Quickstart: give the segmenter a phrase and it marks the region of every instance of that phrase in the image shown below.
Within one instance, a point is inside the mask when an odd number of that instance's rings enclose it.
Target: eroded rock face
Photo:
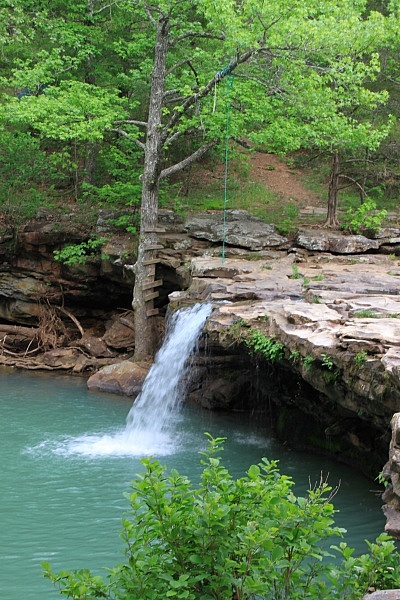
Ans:
[[[391,273],[393,262],[389,257],[360,255],[349,260],[334,261],[330,255],[305,256],[301,264],[294,263],[294,256],[290,254],[253,261],[229,258],[222,263],[221,259],[209,257],[194,258],[191,263],[192,283],[187,292],[176,292],[169,297],[173,308],[190,300],[212,301],[216,306],[205,328],[212,341],[228,351],[238,343],[243,353],[248,353],[245,344],[239,344],[254,328],[283,345],[283,357],[275,364],[258,356],[258,370],[247,378],[247,389],[252,389],[251,378],[264,380],[252,397],[263,397],[264,406],[274,406],[276,422],[281,422],[280,433],[288,443],[293,443],[293,432],[283,423],[296,413],[297,428],[306,414],[309,422],[302,430],[302,441],[305,446],[325,450],[344,462],[361,465],[365,473],[374,478],[381,469],[389,441],[384,435],[393,412],[400,409],[400,380],[399,376],[400,336],[399,322],[400,308],[399,283]],[[218,396],[224,409],[230,386],[229,375],[224,393],[223,370],[217,372],[218,382],[203,389],[203,396],[209,398],[206,403],[218,407]],[[274,390],[264,376],[264,370],[274,383]],[[238,371],[235,378],[241,381]]]
[[[387,484],[385,491],[382,497],[384,502],[383,511],[387,520],[385,530],[387,533],[396,539],[400,539],[400,412],[396,412],[391,419],[391,438],[389,450],[389,458],[382,471],[382,475]]]
[[[273,406],[282,437],[287,435],[289,421],[296,425],[301,439],[309,445],[313,439],[338,458],[354,464],[366,463],[374,478],[387,456],[387,425],[393,413],[400,411],[400,267],[395,257],[400,231],[393,228],[371,238],[301,229],[292,248],[272,227],[242,211],[228,211],[225,232],[222,213],[203,214],[184,222],[169,211],[160,211],[159,225],[166,230],[159,235],[157,278],[163,280],[158,301],[163,315],[168,304],[173,309],[185,304],[210,301],[216,306],[207,326],[207,334],[213,350],[211,363],[199,365],[190,398],[210,408],[245,410],[259,401],[260,411]],[[52,252],[66,242],[76,242],[82,240],[63,223],[55,225],[44,219],[20,232],[16,250],[12,251],[13,237],[5,233],[0,239],[0,320],[36,327],[41,301],[65,308],[67,313],[57,313],[68,327],[69,347],[50,350],[35,360],[34,368],[53,368],[85,373],[119,362],[123,364],[90,381],[97,388],[133,396],[140,390],[141,378],[131,374],[132,364],[129,360],[134,347],[133,323],[130,308],[134,275],[133,240],[110,227],[114,212],[101,213],[97,225],[97,234],[108,236],[103,250],[107,258],[92,257],[85,265],[70,268],[54,262]],[[245,345],[237,342],[253,326],[284,345],[284,357],[276,364],[254,360]],[[84,326],[84,335],[68,315],[68,311]],[[0,360],[4,364],[12,364],[12,357],[3,355]],[[372,252],[393,250],[390,256]],[[240,322],[246,323],[241,334]],[[225,253],[222,260],[222,240]]]
[[[379,240],[371,239],[361,235],[346,235],[336,232],[313,230],[306,230],[300,229],[295,238],[295,244],[310,251],[330,252],[336,254],[356,254],[378,249],[380,245]]]

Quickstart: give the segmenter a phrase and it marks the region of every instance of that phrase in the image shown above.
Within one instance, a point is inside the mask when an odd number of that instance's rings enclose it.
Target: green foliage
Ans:
[[[229,332],[233,339],[235,343],[239,343],[243,339],[244,335],[244,328],[248,328],[249,327],[245,319],[235,319],[234,321],[229,328]]]
[[[273,3],[259,3],[249,0],[238,3],[221,0],[181,1],[177,10],[175,1],[135,2],[114,2],[106,6],[97,1],[62,2],[51,0],[45,5],[38,0],[14,0],[0,7],[0,38],[3,53],[0,124],[15,131],[28,128],[39,141],[41,151],[70,157],[70,174],[74,181],[76,198],[80,197],[82,182],[94,187],[83,190],[114,204],[118,193],[113,184],[135,182],[144,164],[137,157],[143,152],[148,115],[156,33],[155,25],[161,18],[169,32],[166,76],[161,95],[164,99],[157,131],[162,131],[156,169],[179,163],[208,141],[219,142],[214,152],[220,156],[224,153],[227,98],[226,75],[238,74],[231,90],[229,136],[233,139],[248,137],[256,146],[282,153],[305,147],[324,151],[374,149],[387,134],[391,124],[382,114],[375,116],[389,97],[382,84],[374,85],[380,70],[379,51],[390,43],[394,53],[398,37],[390,14],[386,17],[377,10],[364,12],[364,3],[328,0],[317,5],[310,0],[295,3],[289,11],[284,0],[277,0]],[[254,202],[253,193],[263,194],[260,203],[264,217],[269,201],[264,186],[251,185],[242,195],[243,204]],[[291,202],[284,212],[280,209],[281,231],[292,231],[298,208]],[[243,159],[234,161],[238,177],[247,177],[248,164]],[[129,190],[120,188],[123,199],[129,198]],[[217,73],[224,74],[221,80],[214,80]],[[218,197],[210,204],[217,207]]]
[[[293,263],[292,266],[292,273],[290,277],[292,279],[299,279],[303,278],[303,275],[300,274],[298,265],[295,263]]]
[[[303,362],[303,366],[304,370],[308,372],[311,368],[313,364],[314,360],[312,356],[308,355],[304,357]]]
[[[354,311],[353,317],[356,318],[379,318],[379,315],[373,311],[368,309],[362,309],[355,312]]]
[[[327,370],[322,374],[327,384],[331,383],[336,384],[340,373],[339,370],[334,368],[335,366],[333,361],[331,357],[325,353],[321,353],[321,363],[323,368]]]
[[[299,210],[297,206],[290,202],[284,207],[284,218],[277,223],[277,228],[279,232],[283,235],[288,235],[295,228],[296,224],[296,220],[298,216]]]
[[[15,223],[21,220],[33,217],[39,206],[51,202],[52,189],[58,176],[57,171],[40,146],[40,141],[27,132],[0,130],[0,202],[1,210],[6,213],[11,223]]]
[[[83,193],[82,198],[100,205],[115,206],[139,206],[140,202],[141,188],[140,184],[133,184],[129,182],[125,182],[118,181],[112,184],[106,184],[100,187],[95,186],[87,183],[83,183],[82,186]]]
[[[387,217],[387,211],[383,209],[379,211],[376,210],[376,203],[371,199],[367,198],[356,210],[350,209],[347,211],[344,223],[344,227],[353,233],[359,234],[366,230],[375,231],[379,230],[382,224],[382,221]]]
[[[365,351],[360,351],[355,355],[354,360],[354,362],[358,369],[364,366],[366,362],[367,354]]]
[[[96,598],[152,600],[167,598],[198,600],[256,600],[344,599],[357,600],[371,587],[391,588],[400,583],[398,564],[399,556],[388,536],[382,536],[373,544],[368,543],[370,553],[353,558],[353,550],[344,543],[333,547],[340,560],[334,565],[328,561],[333,555],[327,546],[333,537],[342,536],[345,531],[334,525],[334,508],[331,502],[333,491],[323,479],[303,496],[294,495],[292,478],[278,473],[277,462],[265,459],[249,468],[245,476],[234,479],[223,465],[219,455],[224,439],[209,437],[209,444],[201,461],[203,469],[198,486],[174,469],[169,473],[157,460],[143,459],[145,470],[133,481],[128,498],[131,510],[123,522],[122,538],[125,545],[126,561],[110,569],[106,582],[86,569],[53,573],[48,563],[43,564],[45,576],[59,589],[61,595],[77,600],[92,600]]]
[[[387,487],[390,483],[383,473],[383,471],[380,471],[375,479],[379,484],[385,486],[383,487]]]
[[[321,359],[322,366],[330,370],[331,370],[334,368],[334,364],[331,357],[328,355],[324,353],[322,353],[321,356],[322,361]]]
[[[76,244],[65,245],[61,250],[55,250],[53,254],[55,261],[60,262],[68,266],[83,264],[85,264],[90,257],[96,254],[97,250],[106,242],[105,238],[98,238],[96,239],[92,239]]]
[[[354,551],[343,542],[336,546],[331,547],[341,555],[341,564],[329,574],[329,580],[335,583],[336,592],[333,598],[360,599],[371,589],[383,590],[399,588],[400,584],[399,558],[394,541],[384,534],[377,538],[375,543],[366,541],[369,552],[358,557],[353,557]]]
[[[367,309],[362,309],[355,312],[354,311],[353,317],[356,318],[372,318],[376,319],[385,318],[398,318],[398,313],[379,314],[371,310]]]
[[[117,227],[122,227],[126,231],[134,235],[138,233],[139,226],[138,221],[138,215],[134,216],[130,215],[122,215],[112,220],[113,225]]]
[[[276,341],[275,337],[266,337],[260,330],[252,329],[249,338],[245,340],[246,346],[253,352],[262,356],[272,363],[280,360],[284,357],[284,345]]]
[[[300,359],[300,352],[297,350],[291,350],[289,357],[289,359],[295,363],[299,361]]]

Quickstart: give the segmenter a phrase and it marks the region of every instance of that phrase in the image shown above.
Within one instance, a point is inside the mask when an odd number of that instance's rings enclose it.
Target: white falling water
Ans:
[[[182,386],[185,382],[187,373],[190,368],[189,358],[193,352],[204,324],[211,311],[211,304],[197,304],[188,309],[177,311],[169,321],[165,339],[146,378],[141,392],[134,403],[127,417],[126,434],[133,441],[144,432],[156,439],[174,417],[185,396],[185,391]]]
[[[111,435],[86,435],[70,439],[55,451],[60,454],[81,454],[89,456],[128,455],[142,456],[168,454],[173,451],[176,443],[173,434],[174,423],[179,417],[179,409],[185,397],[184,386],[190,373],[190,357],[194,352],[205,322],[212,309],[211,304],[197,304],[189,308],[177,311],[169,320],[165,339],[145,380],[141,393],[136,399],[128,415],[125,429]]]

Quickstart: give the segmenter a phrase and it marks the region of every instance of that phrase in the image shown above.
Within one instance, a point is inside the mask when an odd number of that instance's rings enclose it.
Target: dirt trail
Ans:
[[[326,207],[326,199],[309,189],[303,182],[304,175],[301,170],[290,166],[276,155],[260,152],[255,152],[248,155],[249,165],[248,174],[244,180],[240,173],[242,169],[234,159],[228,166],[228,179],[236,179],[243,184],[246,180],[258,183],[275,193],[278,203],[285,204],[290,202],[296,204],[301,210],[306,208],[310,210]],[[211,184],[222,186],[225,173],[225,167],[223,163],[211,165],[207,162],[192,167],[188,183],[191,188],[205,188]]]
[[[303,204],[309,204],[315,206],[320,206],[324,203],[319,196],[310,190],[306,188],[302,181],[302,175],[300,171],[290,167],[276,155],[256,152],[250,156],[250,179],[263,184],[277,194],[281,196],[284,201],[299,201]]]

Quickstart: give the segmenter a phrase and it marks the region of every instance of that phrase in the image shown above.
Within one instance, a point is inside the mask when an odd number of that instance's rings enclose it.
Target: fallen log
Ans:
[[[38,337],[38,328],[32,327],[19,326],[15,325],[0,324],[0,335],[2,334],[15,335],[19,335],[30,338]]]

